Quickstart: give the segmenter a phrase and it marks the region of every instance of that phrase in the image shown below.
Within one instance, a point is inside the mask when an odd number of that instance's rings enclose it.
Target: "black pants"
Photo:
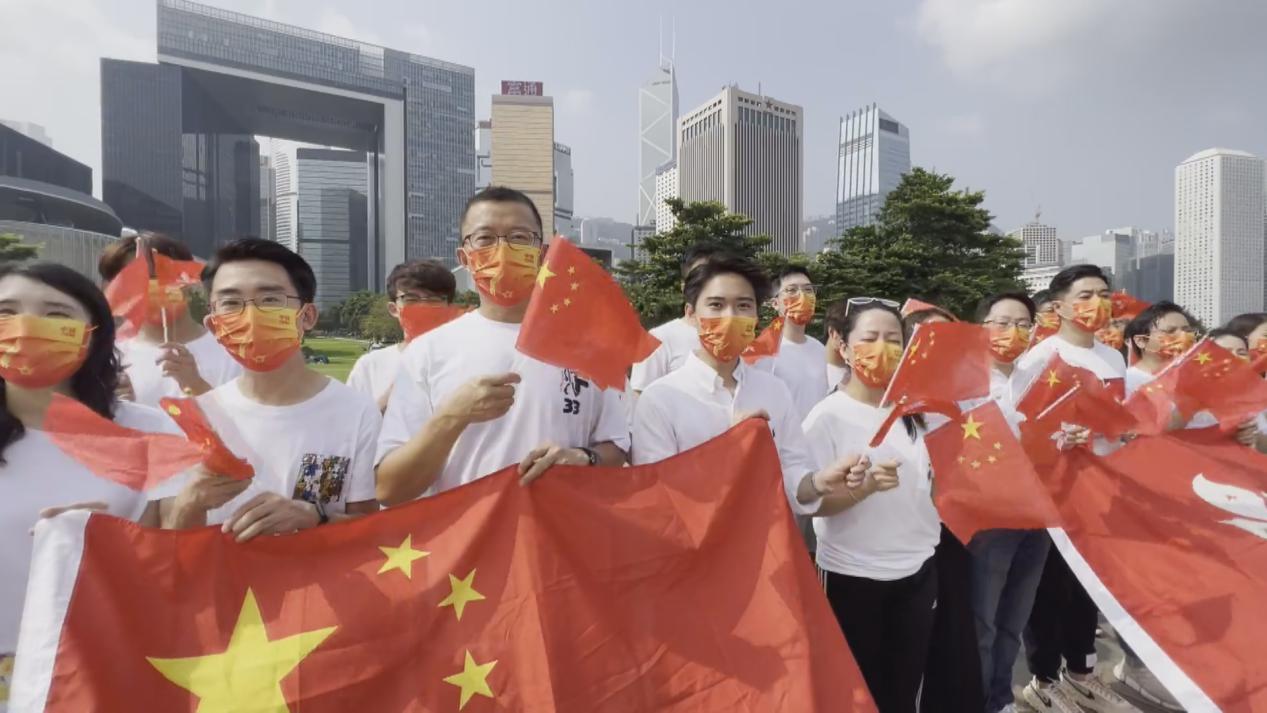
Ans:
[[[959,713],[985,710],[985,697],[982,685],[981,664],[972,603],[972,560],[967,548],[944,525],[934,559],[937,572],[937,601],[920,706],[921,713]]]
[[[932,557],[915,574],[901,580],[881,581],[824,572],[826,594],[862,673],[881,713],[916,713],[927,659],[937,597],[937,571]]]
[[[1046,561],[1025,635],[1025,645],[1030,670],[1039,681],[1050,682],[1058,679],[1062,658],[1070,672],[1077,674],[1091,673],[1095,664],[1095,639],[1098,622],[1098,609],[1079,581],[1075,577],[1058,551],[1053,547]]]

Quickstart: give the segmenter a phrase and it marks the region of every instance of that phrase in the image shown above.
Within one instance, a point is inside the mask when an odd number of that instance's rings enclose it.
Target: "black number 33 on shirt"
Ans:
[[[582,390],[589,387],[589,382],[570,370],[563,370],[561,382],[562,404],[562,412],[567,415],[581,415],[581,403],[580,399]]]

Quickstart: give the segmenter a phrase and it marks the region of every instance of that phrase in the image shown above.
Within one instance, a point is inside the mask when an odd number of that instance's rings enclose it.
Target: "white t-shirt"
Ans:
[[[633,390],[640,392],[656,380],[680,367],[694,350],[700,346],[698,329],[692,325],[683,317],[667,322],[652,329],[650,333],[661,341],[661,346],[644,361],[634,365],[631,370],[630,385]]]
[[[826,364],[826,372],[827,382],[829,386],[829,391],[835,390],[840,385],[847,375],[849,371],[847,367],[837,366],[830,364]]]
[[[868,442],[892,409],[868,406],[839,390],[814,407],[804,424],[806,441],[818,466],[823,467],[848,455],[867,454],[873,464],[891,460],[898,461],[899,486],[891,490],[875,493],[849,509],[835,515],[814,519],[819,567],[830,572],[882,581],[891,581],[914,575],[932,555],[940,539],[940,520],[932,499],[930,463],[921,432],[913,441],[901,421],[894,424],[881,444],[873,450]]]
[[[515,388],[514,404],[501,419],[469,425],[457,440],[442,473],[426,494],[436,494],[468,483],[521,461],[531,450],[548,442],[571,449],[609,442],[627,451],[629,444],[627,408],[621,391],[600,389],[570,370],[547,364],[515,350],[520,325],[489,320],[477,312],[470,312],[415,339],[404,351],[398,376],[390,397],[377,450],[376,463],[416,435],[438,407],[462,386],[477,378],[514,372],[522,378]]]
[[[695,354],[690,354],[682,367],[651,384],[638,398],[634,415],[632,462],[636,465],[657,462],[692,448],[720,435],[731,428],[736,415],[764,409],[768,414],[783,473],[785,489],[793,510],[799,514],[811,514],[819,509],[820,501],[802,505],[797,501],[796,492],[805,475],[816,470],[810,459],[796,410],[786,386],[774,376],[740,363],[734,374],[737,384],[734,394],[724,387],[720,375]]]
[[[368,395],[377,402],[394,384],[400,366],[403,349],[397,345],[392,345],[369,352],[358,358],[350,372],[346,383],[350,387]]]
[[[157,363],[161,351],[158,344],[152,344],[133,339],[118,343],[118,347],[122,355],[122,362],[133,389],[136,403],[149,406],[157,406],[161,397],[179,398],[185,396],[175,380],[163,375]],[[185,345],[195,360],[201,377],[214,388],[229,382],[242,374],[243,369],[216,340],[213,334],[208,332]]]
[[[1148,372],[1136,366],[1131,366],[1127,371],[1125,377],[1125,384],[1126,396],[1129,397],[1139,389],[1156,379],[1157,375]],[[1218,425],[1218,421],[1208,410],[1195,413],[1184,429],[1201,429]]]
[[[1043,370],[1053,354],[1059,352],[1063,360],[1071,366],[1086,369],[1106,383],[1111,392],[1117,392],[1118,397],[1125,394],[1126,361],[1120,352],[1096,340],[1090,348],[1077,346],[1056,335],[1043,341],[1018,358],[1013,378],[1013,388],[1017,403],[1023,399],[1028,389],[1042,374]],[[1097,437],[1092,444],[1092,450],[1098,455],[1107,455],[1120,446],[1120,442]]]
[[[381,418],[377,407],[369,397],[330,378],[322,391],[302,403],[284,406],[263,405],[242,393],[238,379],[197,398],[211,423],[231,451],[250,462],[256,471],[250,486],[229,503],[208,513],[208,524],[221,524],[246,502],[265,491],[315,503],[319,498],[329,513],[345,513],[347,503],[375,500],[374,452]]]
[[[822,400],[839,381],[829,384],[824,367],[826,360],[826,348],[819,340],[807,335],[804,342],[799,344],[788,340],[785,335],[775,356],[762,359],[755,364],[756,369],[774,374],[787,386],[796,407],[797,418],[803,420],[817,403]]]
[[[0,465],[0,486],[4,495],[0,499],[0,655],[15,652],[30,563],[33,540],[28,531],[37,523],[39,512],[46,508],[93,502],[107,503],[109,514],[133,520],[141,517],[148,500],[175,495],[178,478],[166,481],[148,495],[94,475],[57,447],[44,431],[27,429],[24,435],[4,449],[5,464]],[[159,410],[121,401],[117,406],[114,421],[123,426],[152,433],[180,433],[174,423]]]

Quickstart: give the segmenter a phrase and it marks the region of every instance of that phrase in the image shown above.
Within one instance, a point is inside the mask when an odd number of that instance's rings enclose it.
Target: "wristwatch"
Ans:
[[[330,518],[323,504],[319,501],[313,501],[312,503],[318,515],[319,519],[318,525],[323,525],[329,522]]]
[[[588,466],[598,466],[600,459],[598,453],[594,450],[586,447],[582,447],[577,450],[581,451],[588,457]]]

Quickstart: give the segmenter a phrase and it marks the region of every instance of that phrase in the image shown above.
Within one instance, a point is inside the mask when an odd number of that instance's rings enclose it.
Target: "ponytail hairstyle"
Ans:
[[[92,281],[68,267],[56,263],[40,261],[24,263],[0,263],[0,279],[10,276],[19,276],[43,283],[65,294],[83,307],[89,314],[91,330],[86,359],[77,372],[70,377],[69,385],[73,397],[98,414],[108,419],[113,419],[116,403],[116,389],[119,383],[120,361],[115,351],[115,322],[108,303],[103,293]],[[4,396],[5,382],[0,378],[0,465],[4,464],[3,455],[8,446],[20,439],[26,433],[23,424],[9,412]]]

